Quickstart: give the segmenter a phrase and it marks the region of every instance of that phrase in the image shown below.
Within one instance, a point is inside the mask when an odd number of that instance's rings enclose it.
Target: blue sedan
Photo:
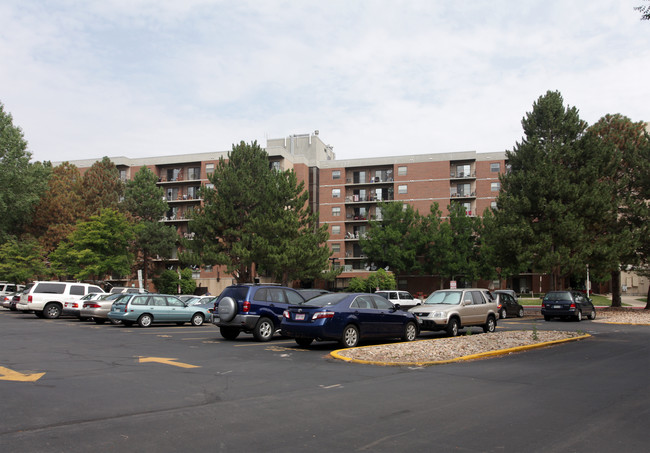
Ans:
[[[330,293],[313,298],[300,305],[291,305],[284,311],[281,326],[282,335],[294,338],[298,345],[305,347],[310,345],[314,340],[325,341],[330,340],[339,341],[343,347],[356,347],[362,339],[400,338],[405,341],[413,341],[419,333],[419,319],[412,313],[400,310],[384,297],[363,293]]]

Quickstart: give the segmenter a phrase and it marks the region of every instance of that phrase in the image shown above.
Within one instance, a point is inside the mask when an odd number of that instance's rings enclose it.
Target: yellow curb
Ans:
[[[453,363],[464,361],[475,360],[513,353],[533,349],[574,341],[585,339],[591,337],[588,333],[584,335],[565,339],[543,342],[522,346],[498,350],[458,357],[453,359],[437,361],[413,362],[382,362],[357,359],[341,356],[340,352],[356,349],[370,348],[375,346],[366,346],[354,348],[339,349],[331,352],[330,354],[333,358],[352,363],[366,364],[384,366],[426,366]],[[421,341],[430,341],[428,340],[418,340]]]

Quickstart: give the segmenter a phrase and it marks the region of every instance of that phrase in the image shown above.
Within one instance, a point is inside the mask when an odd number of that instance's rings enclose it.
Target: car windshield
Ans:
[[[456,305],[460,304],[462,293],[462,291],[436,291],[429,296],[424,303],[425,305],[442,304]]]
[[[346,293],[333,293],[331,294],[327,294],[315,297],[303,303],[303,305],[313,307],[323,307],[327,306],[336,305],[344,299],[350,296]]]
[[[545,295],[544,300],[550,300],[561,301],[559,300],[567,301],[571,301],[571,297],[569,292],[550,292]]]

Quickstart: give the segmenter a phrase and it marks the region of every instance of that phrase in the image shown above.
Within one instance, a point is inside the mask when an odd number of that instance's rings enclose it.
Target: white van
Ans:
[[[61,314],[66,301],[70,301],[77,300],[89,293],[103,293],[103,290],[98,286],[92,284],[54,281],[40,282],[37,281],[27,286],[21,296],[20,301],[16,306],[17,310],[26,311],[33,311],[37,317],[52,319],[58,318]]]

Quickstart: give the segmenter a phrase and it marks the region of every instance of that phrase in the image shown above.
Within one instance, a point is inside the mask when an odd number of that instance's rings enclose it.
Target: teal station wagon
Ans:
[[[210,319],[210,314],[207,309],[197,306],[188,306],[175,296],[158,294],[124,294],[123,296],[115,300],[108,315],[109,319],[122,322],[127,327],[137,322],[141,327],[147,327],[154,323],[175,323],[179,325],[189,322],[195,326],[201,326],[206,319]]]

